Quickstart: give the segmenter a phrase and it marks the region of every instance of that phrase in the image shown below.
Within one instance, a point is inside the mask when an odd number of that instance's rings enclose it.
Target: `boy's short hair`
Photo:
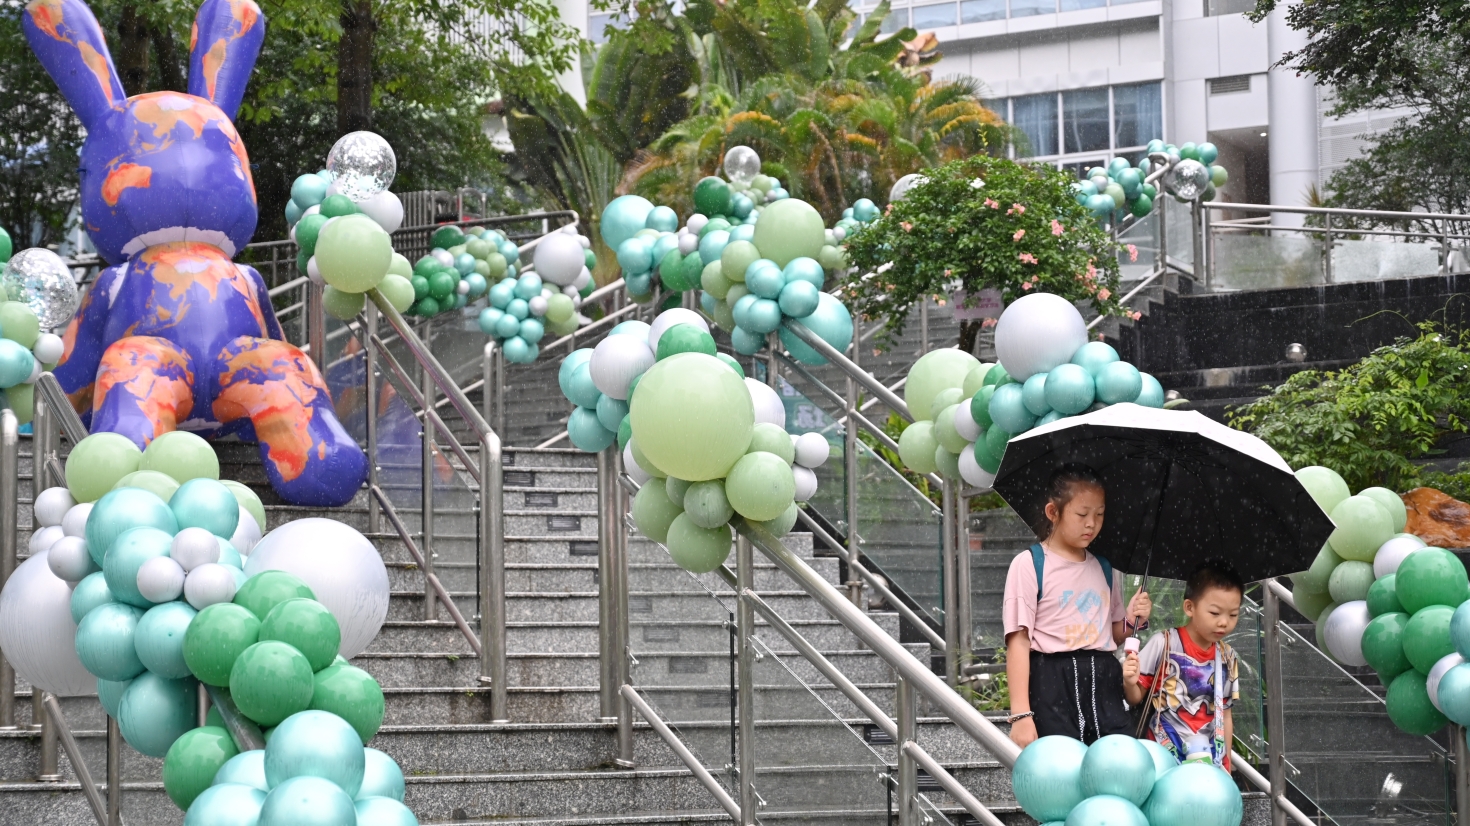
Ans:
[[[1244,582],[1238,572],[1228,563],[1218,559],[1210,559],[1197,565],[1186,580],[1184,598],[1196,602],[1208,589],[1233,590],[1244,596]]]

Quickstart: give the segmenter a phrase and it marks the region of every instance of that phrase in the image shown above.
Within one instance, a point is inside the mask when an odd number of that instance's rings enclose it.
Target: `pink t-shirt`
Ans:
[[[1069,561],[1046,549],[1043,574],[1044,592],[1038,605],[1036,573],[1031,552],[1027,550],[1014,557],[1008,572],[1004,593],[1003,615],[1004,631],[1007,636],[1023,628],[1028,630],[1031,651],[1054,653],[1086,649],[1112,651],[1116,649],[1110,624],[1124,619],[1125,611],[1122,597],[1121,576],[1115,570],[1109,599],[1105,599],[1104,592],[1109,590],[1098,561],[1088,552],[1083,562]]]

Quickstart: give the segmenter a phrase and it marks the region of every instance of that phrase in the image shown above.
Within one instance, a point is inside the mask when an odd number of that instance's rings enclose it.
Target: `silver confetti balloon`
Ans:
[[[26,304],[37,316],[42,330],[52,330],[67,325],[79,307],[79,297],[75,281],[71,271],[61,257],[51,250],[43,248],[31,248],[15,254],[0,273],[0,286],[8,299]]]
[[[1200,162],[1190,159],[1184,159],[1175,163],[1174,167],[1164,176],[1167,190],[1181,200],[1188,201],[1199,198],[1210,184],[1210,170]]]
[[[748,146],[738,145],[729,149],[723,158],[723,170],[726,177],[729,181],[740,184],[749,184],[761,171],[761,160],[757,152]]]
[[[389,188],[396,174],[396,156],[392,148],[384,138],[372,132],[358,131],[343,136],[335,143],[328,156],[326,166],[333,175],[336,190],[356,202],[370,198]]]

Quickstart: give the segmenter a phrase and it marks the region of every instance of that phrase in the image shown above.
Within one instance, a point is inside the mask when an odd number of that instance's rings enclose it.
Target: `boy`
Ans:
[[[1235,651],[1223,641],[1237,626],[1245,585],[1233,568],[1221,561],[1207,561],[1196,567],[1187,580],[1183,608],[1187,621],[1184,626],[1154,635],[1140,653],[1127,653],[1123,667],[1125,697],[1133,707],[1146,702],[1143,725],[1146,737],[1161,744],[1182,761],[1205,740],[1213,763],[1229,772],[1233,726],[1230,707],[1238,697],[1238,663]]]

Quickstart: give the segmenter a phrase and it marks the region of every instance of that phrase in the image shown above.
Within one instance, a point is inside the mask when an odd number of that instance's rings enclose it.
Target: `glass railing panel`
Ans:
[[[1321,285],[1324,281],[1322,243],[1315,238],[1296,235],[1275,234],[1216,233],[1211,241],[1213,258],[1209,280],[1210,289],[1218,291],[1252,290]]]
[[[972,628],[974,646],[977,650],[992,649],[998,652],[1005,648],[1002,610],[1005,581],[1012,559],[1037,541],[1035,535],[1017,515],[1007,507],[1003,507],[972,513],[970,517],[969,548]]]
[[[874,563],[890,581],[896,584],[933,620],[941,622],[944,615],[942,569],[942,511],[889,463],[865,444],[859,442],[854,464],[859,494],[857,510],[857,533],[863,555]]]
[[[1127,284],[1139,281],[1147,277],[1157,264],[1159,245],[1159,230],[1163,220],[1161,210],[1157,209],[1118,234],[1117,241],[1132,248],[1119,254],[1119,263],[1121,282]]]
[[[1436,275],[1440,270],[1441,247],[1438,243],[1415,242],[1406,243],[1386,238],[1366,238],[1357,240],[1335,240],[1333,254],[1332,282],[1370,281]]]
[[[1161,206],[1169,258],[1190,267],[1194,265],[1193,243],[1193,219],[1190,205],[1177,202],[1162,192],[1155,202]]]

